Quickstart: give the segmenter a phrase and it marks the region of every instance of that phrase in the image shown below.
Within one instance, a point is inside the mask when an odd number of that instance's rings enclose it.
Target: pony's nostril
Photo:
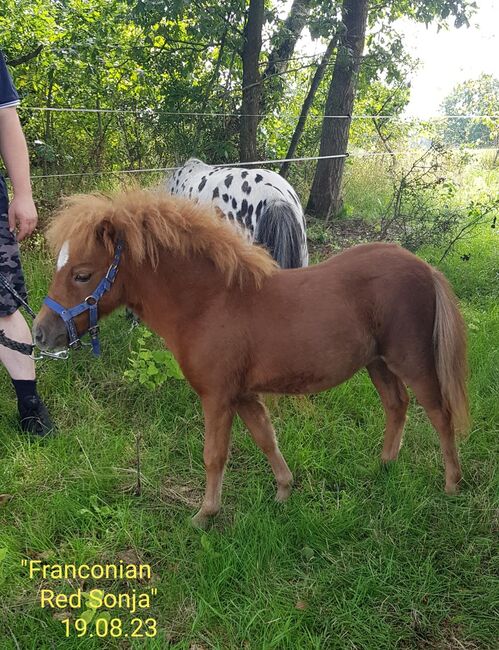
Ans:
[[[43,332],[40,328],[37,328],[35,332],[34,333],[34,339],[36,344],[39,345],[43,345],[45,341],[45,338]]]

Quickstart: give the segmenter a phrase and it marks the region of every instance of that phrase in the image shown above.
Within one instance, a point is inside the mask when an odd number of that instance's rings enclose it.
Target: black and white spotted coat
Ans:
[[[283,268],[305,266],[308,262],[305,219],[298,196],[290,184],[277,173],[264,169],[227,168],[207,165],[199,159],[191,158],[181,167],[176,170],[167,181],[166,188],[170,193],[184,196],[202,202],[208,202],[218,207],[228,220],[250,240],[265,246]]]

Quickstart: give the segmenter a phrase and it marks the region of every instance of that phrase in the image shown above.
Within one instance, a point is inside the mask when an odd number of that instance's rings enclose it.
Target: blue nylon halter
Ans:
[[[43,300],[45,304],[62,318],[66,327],[68,335],[70,349],[77,349],[81,347],[82,343],[73,319],[84,312],[89,311],[89,326],[88,331],[90,335],[93,354],[97,357],[100,353],[98,314],[98,303],[105,293],[111,289],[116,277],[124,244],[120,239],[116,245],[113,259],[105,275],[101,280],[94,291],[84,301],[73,307],[69,308],[64,307],[48,296]]]

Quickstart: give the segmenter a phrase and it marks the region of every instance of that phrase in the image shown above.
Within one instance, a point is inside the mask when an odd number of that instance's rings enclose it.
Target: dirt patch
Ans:
[[[176,504],[180,504],[192,509],[196,508],[201,502],[203,493],[200,485],[189,481],[183,482],[177,478],[172,477],[168,477],[161,486],[159,495],[161,500],[169,505]]]
[[[314,219],[309,220],[308,234],[308,241],[310,256],[323,259],[357,244],[376,241],[379,241],[379,232],[377,228],[374,224],[368,222],[361,218],[348,218],[333,221],[326,225],[321,221]]]

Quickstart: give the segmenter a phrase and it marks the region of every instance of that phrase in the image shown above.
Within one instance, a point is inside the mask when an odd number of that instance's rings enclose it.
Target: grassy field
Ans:
[[[297,481],[288,503],[276,505],[271,471],[240,423],[236,423],[230,460],[224,483],[224,509],[206,534],[193,529],[188,521],[200,500],[204,483],[202,460],[203,423],[198,399],[185,382],[173,380],[155,393],[123,380],[131,349],[136,349],[137,332],[130,334],[122,312],[103,323],[104,356],[98,360],[79,352],[66,362],[44,362],[39,365],[39,383],[60,432],[44,444],[31,444],[17,431],[15,404],[6,373],[0,376],[0,493],[12,496],[0,500],[0,646],[1,650],[65,648],[292,649],[414,648],[470,650],[497,647],[499,584],[497,578],[498,487],[496,475],[499,425],[499,351],[498,251],[496,231],[485,226],[475,237],[460,244],[442,266],[459,295],[469,327],[473,428],[460,447],[464,479],[461,495],[450,498],[443,493],[443,471],[437,439],[422,410],[412,402],[400,459],[385,472],[379,462],[384,421],[380,402],[365,372],[342,386],[314,397],[273,399],[269,404],[282,449]],[[149,609],[134,616],[157,619],[159,633],[155,639],[110,638],[64,636],[66,610],[53,611],[39,608],[40,589],[51,587],[61,594],[98,587],[112,593],[158,589]],[[150,581],[55,581],[30,579],[21,561],[27,557],[49,563],[150,563],[153,572]],[[24,255],[34,305],[40,304],[53,265],[40,247]],[[142,492],[136,496],[136,436],[140,436]],[[125,633],[130,633],[132,615],[117,609]]]

